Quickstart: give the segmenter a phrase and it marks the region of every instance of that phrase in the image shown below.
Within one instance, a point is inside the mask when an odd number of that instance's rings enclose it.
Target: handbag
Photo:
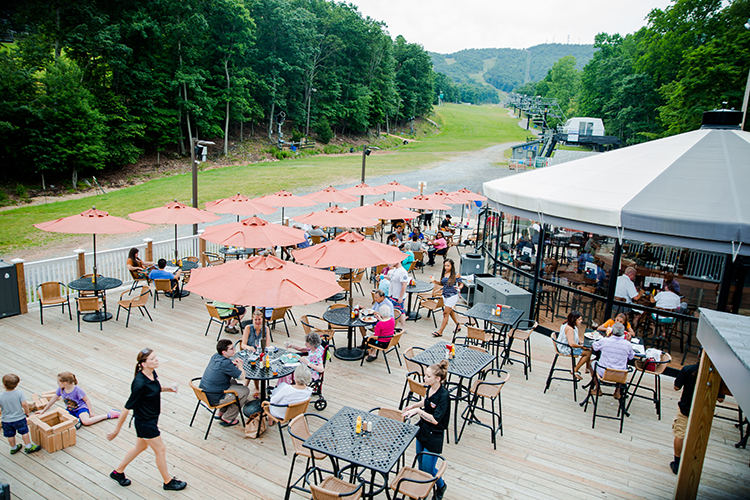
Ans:
[[[245,426],[245,438],[255,439],[262,435],[267,429],[267,425],[266,420],[262,412],[258,412],[248,419],[248,421]]]

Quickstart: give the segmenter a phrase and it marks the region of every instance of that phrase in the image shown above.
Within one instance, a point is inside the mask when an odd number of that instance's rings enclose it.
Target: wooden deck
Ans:
[[[179,394],[163,393],[160,425],[167,447],[170,474],[188,482],[188,489],[178,494],[163,491],[151,451],[144,452],[126,471],[134,483],[125,489],[107,477],[135,441],[134,430],[126,427],[112,443],[104,437],[114,424],[110,420],[78,431],[77,445],[52,454],[42,451],[33,455],[0,453],[0,481],[10,483],[14,499],[183,498],[283,498],[291,457],[282,455],[277,428],[272,428],[258,441],[243,439],[240,428],[213,427],[207,441],[202,440],[210,415],[201,409],[192,428],[188,426],[196,401],[187,384],[190,379],[201,375],[216,343],[217,325],[204,337],[208,316],[201,297],[194,294],[171,307],[163,298],[152,313],[153,324],[135,312],[127,329],[123,318],[105,323],[101,332],[97,324],[83,324],[81,333],[76,333],[76,322],[54,309],[45,309],[45,325],[40,325],[38,311],[0,320],[2,373],[18,373],[25,395],[54,389],[58,371],[72,370],[93,402],[95,414],[122,407],[128,395],[137,352],[146,347],[154,348],[160,359],[159,375],[163,383],[180,382]],[[519,365],[510,366],[511,377],[502,394],[505,434],[494,451],[486,428],[468,427],[460,444],[446,445],[448,499],[478,499],[501,498],[534,499],[562,498],[653,499],[671,498],[676,478],[669,469],[672,453],[671,420],[677,408],[671,378],[663,377],[663,419],[658,421],[652,403],[635,400],[621,435],[616,421],[598,420],[596,429],[591,429],[591,408],[586,414],[572,399],[571,383],[555,382],[545,395],[542,390],[553,355],[550,339],[540,334],[532,337],[534,370],[527,382]],[[387,373],[382,358],[364,365],[335,359],[328,365],[324,393],[329,403],[322,415],[330,418],[343,404],[364,409],[379,406],[397,406],[406,371],[391,356],[392,375]],[[699,496],[707,499],[750,498],[750,452],[733,447],[740,434],[730,422],[714,420]],[[431,318],[409,323],[401,347],[433,345]],[[322,303],[293,309],[297,321],[303,313],[321,315],[326,306]],[[292,339],[300,342],[303,330],[289,322]],[[277,344],[287,338],[282,328],[273,332]],[[109,293],[110,308],[115,308],[117,293]],[[614,412],[613,399],[603,401]],[[343,335],[336,342],[345,344]],[[238,336],[221,334],[234,340]]]

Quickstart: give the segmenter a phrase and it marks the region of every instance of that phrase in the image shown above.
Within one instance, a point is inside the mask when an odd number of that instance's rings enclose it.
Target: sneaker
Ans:
[[[82,425],[82,422],[79,418],[75,425],[75,429],[78,430],[80,429]]]
[[[10,449],[10,454],[12,455],[18,453],[23,447],[23,445],[22,444],[18,444]]]
[[[676,475],[678,474],[679,466],[679,465],[676,461],[672,461],[669,465],[673,473]]]
[[[235,327],[231,326],[227,326],[224,330],[226,333],[235,334],[239,333],[239,330]]]
[[[187,486],[186,482],[178,480],[174,477],[167,483],[163,484],[163,490],[172,490],[176,491],[183,490]]]
[[[376,356],[368,356],[366,359],[367,362],[371,362],[377,359]]]
[[[27,454],[33,453],[38,451],[42,449],[38,444],[33,444],[32,442],[31,446],[28,446],[24,448],[24,452]]]
[[[434,499],[437,500],[442,500],[444,496],[444,494],[447,488],[447,484],[444,483],[442,487],[437,487],[434,495]]]
[[[110,473],[110,477],[118,482],[122,487],[128,486],[131,484],[131,480],[127,478],[126,477],[124,473],[125,472],[117,472],[114,470]]]
[[[122,412],[113,409],[107,413],[107,418],[110,419],[116,419],[120,417],[121,413]]]

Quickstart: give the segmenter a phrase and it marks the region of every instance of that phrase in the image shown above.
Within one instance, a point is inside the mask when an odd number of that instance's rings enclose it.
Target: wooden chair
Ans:
[[[314,467],[305,475],[305,482],[309,487],[313,500],[336,500],[342,498],[356,500],[362,498],[363,483],[362,479],[357,477],[358,485],[355,485],[336,476],[334,472],[321,469],[322,468]],[[323,472],[331,475],[321,479],[320,486],[317,483],[318,478],[322,478]]]
[[[208,266],[215,266],[220,265],[225,263],[225,259],[224,256],[219,255],[215,253],[209,252],[203,252],[203,255]]]
[[[314,236],[310,236],[311,244],[314,245],[320,244],[322,241],[322,237],[320,236],[316,236],[312,235]]]
[[[176,279],[174,285],[171,279],[155,279],[152,280],[154,287],[154,309],[158,300],[159,293],[165,294],[165,298],[167,293],[171,293],[171,298],[172,308],[174,308],[174,299],[178,288]],[[181,301],[181,297],[177,298]]]
[[[424,261],[423,263],[424,255],[424,251],[413,251],[414,256],[415,268],[413,269],[420,268],[423,275],[424,272]]]
[[[146,273],[146,271],[137,271],[129,270],[130,275],[133,280],[133,283],[131,287],[131,292],[140,286],[146,285],[150,285],[150,279]]]
[[[328,327],[331,325],[321,318],[313,315],[303,315],[301,318],[301,323],[303,327],[303,330],[306,336],[314,331],[319,334],[320,338],[328,341],[330,346],[335,350],[335,345],[334,338],[335,330]]]
[[[126,321],[126,329],[128,326],[132,307],[135,306],[141,313],[143,317],[144,310],[150,321],[153,321],[146,307],[149,295],[152,293],[150,288],[145,286],[134,289],[137,291],[139,290],[137,297],[132,297],[125,299],[125,295],[129,295],[133,292],[131,291],[122,292],[118,303],[118,307],[116,321],[119,320],[119,315],[120,309],[126,309],[128,313]]]
[[[383,356],[389,374],[391,373],[387,359],[387,354],[390,352],[395,351],[400,367],[402,364],[398,350],[398,344],[400,341],[402,334],[402,332],[399,333],[397,333],[392,337],[387,346],[383,347],[376,345],[369,345],[369,343],[367,347],[383,352]],[[363,363],[365,358],[365,357],[363,356],[361,360],[361,367]]]
[[[402,467],[390,483],[390,487],[396,493],[410,498],[414,500],[425,499],[432,491],[436,481],[444,474],[447,467],[447,461],[440,455],[424,451],[416,455],[411,467]],[[437,457],[440,463],[436,476],[415,468],[418,461],[424,455],[432,455]]]
[[[357,269],[352,279],[352,285],[356,288],[358,288],[360,292],[363,296],[365,295],[363,291],[363,289],[361,283],[365,274],[365,269]]]
[[[287,311],[291,309],[291,305],[286,307],[278,307],[273,309],[271,316],[267,321],[271,324],[269,328],[269,334],[271,337],[272,342],[273,340],[272,334],[270,334],[270,330],[275,329],[277,320],[283,322],[288,337],[290,336],[286,320]]]
[[[37,295],[39,299],[40,319],[42,326],[43,324],[43,309],[46,307],[52,307],[61,306],[62,312],[64,315],[65,306],[67,305],[69,312],[69,317],[72,321],[72,313],[69,298],[69,293],[63,283],[59,282],[45,282],[37,286]],[[65,296],[63,296],[63,291],[65,291]]]
[[[215,322],[220,324],[219,333],[217,337],[217,341],[218,341],[224,328],[225,324],[228,323],[229,318],[225,319],[221,318],[216,307],[211,303],[205,303],[206,307],[208,311],[210,317],[208,325],[204,336],[207,336],[208,332],[210,328],[211,324]],[[236,312],[237,312],[236,308],[232,308]]]
[[[76,297],[77,307],[77,315],[78,333],[80,330],[81,314],[97,313],[99,314],[100,330],[103,330],[102,324],[105,313],[104,313],[102,300],[98,297]]]
[[[199,258],[194,256],[188,256],[190,257],[185,257],[181,260],[186,261],[187,261],[195,263],[199,263]]]
[[[278,426],[284,455],[287,455],[283,434],[283,430],[296,416],[304,414],[307,410],[310,399],[309,398],[301,402],[287,405],[276,405],[272,404],[268,401],[264,401],[261,403],[264,415],[270,422],[279,424]],[[286,412],[284,418],[280,419],[274,416],[270,411],[271,406],[278,408],[285,408]]]
[[[99,297],[105,294],[103,292],[91,291],[82,290],[78,292],[78,297]],[[92,272],[88,274],[84,274],[80,279],[86,279],[91,280],[94,276]],[[97,278],[101,277],[103,276],[97,273]]]
[[[312,435],[308,423],[308,417],[314,417],[326,423],[327,419],[319,415],[311,413],[304,413],[293,418],[289,424],[288,429],[292,442],[294,451],[287,483],[285,496],[285,500],[289,499],[292,490],[299,490],[310,494],[310,491],[298,485],[300,481],[304,481],[307,474],[311,469],[316,467],[315,462],[329,457],[324,454],[310,449],[303,446],[304,442]],[[292,484],[291,482],[296,460],[298,456],[306,458],[305,472]]]
[[[343,292],[343,297],[338,299],[339,300],[347,300],[348,296],[351,292],[351,286],[349,280],[340,278],[337,282],[340,287],[342,288]]]
[[[460,337],[455,333],[451,343],[459,343],[465,346],[478,346],[487,349],[493,337],[491,333],[484,330],[485,329],[467,325],[467,336]],[[464,342],[458,342],[462,340]]]
[[[493,446],[496,450],[496,436],[498,431],[503,436],[502,419],[501,391],[509,378],[509,373],[503,370],[490,369],[486,372],[485,377],[480,379],[475,380],[469,391],[468,405],[464,410],[462,414],[463,422],[460,433],[456,441],[458,443],[462,436],[464,430],[467,423],[479,425],[490,429]],[[476,415],[477,411],[491,416],[492,424],[482,422]],[[502,380],[499,382],[487,382],[486,375],[495,372]],[[485,405],[485,399],[490,399],[490,408],[486,410]],[[495,408],[495,402],[497,402],[497,411]]]
[[[432,297],[423,299],[422,297],[418,296],[417,307],[416,313],[418,314],[420,309],[423,308],[428,309],[428,317],[432,314],[434,325],[437,329],[437,322],[436,324],[435,314],[438,310],[443,311],[444,309],[444,305],[442,296]]]
[[[212,413],[206,433],[205,432],[204,440],[206,440],[213,422],[216,418],[216,414],[217,410],[231,405],[236,404],[240,410],[239,413],[243,429],[245,425],[244,417],[240,403],[240,399],[236,391],[232,390],[226,390],[221,393],[224,394],[234,394],[234,399],[221,404],[213,405],[210,404],[208,398],[207,393],[199,387],[201,377],[191,379],[190,385],[198,401],[196,406],[189,426],[192,427],[198,408],[202,406]]]
[[[363,228],[362,234],[366,237],[370,237],[370,239],[374,239],[375,230],[374,226],[372,227],[367,227]]]
[[[633,387],[633,381],[639,371],[640,375],[634,389],[628,391],[631,397],[626,408],[626,412],[628,412],[631,404],[636,397],[644,399],[651,400],[655,405],[656,412],[659,420],[661,419],[661,386],[660,377],[672,359],[670,353],[662,353],[660,361],[650,363],[636,357],[634,361],[635,370],[629,383],[629,387]],[[654,388],[644,387],[640,385],[645,374],[653,375],[655,381]],[[652,396],[646,396],[637,394],[639,388],[650,392]]]
[[[592,430],[595,426],[595,422],[597,417],[609,419],[620,420],[620,425],[619,432],[622,433],[624,422],[624,418],[627,414],[627,381],[628,373],[632,368],[625,370],[606,368],[602,377],[598,377],[595,370],[594,373],[597,388],[593,390],[590,397],[594,397],[594,409],[592,419]],[[615,391],[619,391],[617,416],[598,414],[598,405],[600,396],[605,395],[615,395],[615,393],[609,394],[604,394],[601,390],[601,386],[608,387],[614,387]],[[584,412],[587,408],[589,399],[588,397],[584,406]],[[593,369],[596,370],[596,364]]]
[[[511,364],[514,362],[521,363],[524,368],[524,374],[527,381],[528,379],[528,372],[531,371],[531,351],[530,336],[535,331],[538,326],[538,322],[531,320],[519,320],[516,324],[514,328],[508,336],[507,346],[504,352],[503,360],[500,368],[502,369],[506,363]],[[515,350],[512,349],[514,341],[523,343],[523,351]],[[518,354],[523,357],[520,359],[510,358],[512,354]]]
[[[572,353],[572,349],[568,345],[558,341],[557,338],[559,332],[552,334],[551,338],[555,351],[555,356],[548,375],[545,387],[544,394],[548,390],[552,380],[572,381],[573,385],[574,401],[577,401],[577,388],[578,380],[573,373],[575,372],[576,358]],[[557,362],[559,358],[570,358],[571,362],[571,367],[570,371],[564,368],[555,368]],[[567,373],[571,378],[554,376],[554,372],[560,372]],[[563,354],[566,347],[570,349],[570,354]]]

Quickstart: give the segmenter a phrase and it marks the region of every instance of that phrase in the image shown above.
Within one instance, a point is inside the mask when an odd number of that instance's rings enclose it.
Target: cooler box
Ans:
[[[525,312],[521,319],[530,319],[529,316],[532,300],[532,294],[526,290],[511,283],[499,277],[475,277],[475,290],[474,303],[485,303],[493,305],[499,304],[507,305]]]

